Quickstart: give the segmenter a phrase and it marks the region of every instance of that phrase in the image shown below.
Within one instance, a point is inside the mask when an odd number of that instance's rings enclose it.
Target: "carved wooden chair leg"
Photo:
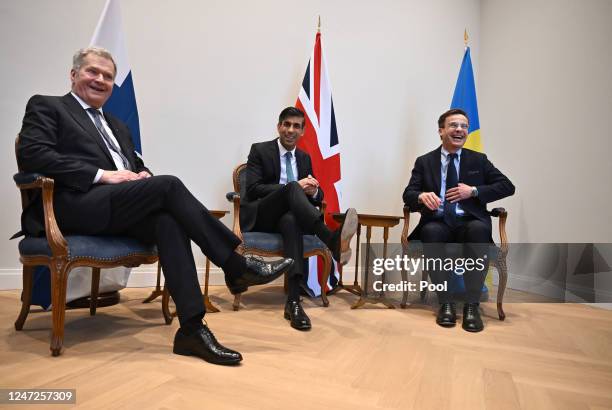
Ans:
[[[241,293],[234,295],[233,307],[233,311],[238,311],[240,307],[241,295]]]
[[[165,322],[168,325],[172,323],[174,315],[170,312],[169,304],[170,300],[170,294],[167,288],[164,285],[164,288],[162,292],[162,311]]]
[[[52,259],[50,268],[51,274],[52,308],[52,334],[50,348],[52,356],[59,356],[62,350],[64,334],[64,328],[66,305],[66,294],[68,271],[69,267],[65,260],[57,259]]]
[[[400,305],[401,308],[404,309],[407,307],[408,293],[407,289],[404,289],[403,292],[402,299]],[[402,283],[407,283],[408,279],[406,270],[402,268],[401,273]]]
[[[159,296],[161,296],[163,292],[160,285],[161,271],[161,265],[158,261],[157,270],[156,286],[155,288],[152,292],[142,303],[149,303],[155,299]]]
[[[92,274],[90,302],[90,315],[93,316],[96,314],[97,304],[99,292],[100,276],[100,268],[92,268]]]
[[[505,291],[507,283],[508,276],[507,272],[506,255],[503,251],[500,251],[497,260],[497,268],[499,275],[499,281],[497,299],[497,308],[499,319],[503,321],[505,319],[505,315],[502,304]]]
[[[330,250],[325,250],[325,254],[321,256],[323,256],[323,274],[320,281],[321,293],[321,297],[324,308],[329,306],[329,301],[327,297],[326,290],[327,284],[329,279],[330,273],[332,266],[332,256]]]
[[[32,293],[33,279],[33,273],[36,266],[29,266],[23,265],[23,290],[21,295],[22,305],[20,313],[15,323],[15,330],[22,330],[25,321],[28,315],[30,310]]]

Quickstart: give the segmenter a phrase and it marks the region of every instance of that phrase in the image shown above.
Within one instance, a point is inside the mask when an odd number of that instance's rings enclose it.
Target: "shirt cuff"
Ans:
[[[93,181],[93,185],[94,184],[98,183],[102,176],[104,172],[104,170],[102,169],[98,169],[98,170],[95,177]]]

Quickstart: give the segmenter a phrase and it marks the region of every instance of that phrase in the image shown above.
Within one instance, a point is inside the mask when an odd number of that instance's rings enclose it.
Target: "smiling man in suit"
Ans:
[[[420,239],[424,244],[424,251],[427,258],[445,257],[444,243],[465,243],[463,256],[474,259],[481,258],[487,253],[488,244],[492,242],[492,228],[491,219],[486,208],[486,204],[514,194],[515,188],[508,178],[492,165],[485,154],[463,148],[467,138],[469,125],[467,114],[461,109],[451,109],[442,114],[438,121],[438,130],[442,143],[437,149],[417,158],[408,185],[403,192],[403,201],[412,210],[420,210],[422,215],[419,223],[408,239]],[[482,269],[467,270],[463,275],[466,289],[466,298],[464,306],[462,327],[467,331],[476,332],[482,331],[484,327],[478,308],[478,303],[489,263],[484,263]],[[456,323],[456,309],[448,290],[437,291],[440,308],[435,322],[444,327],[453,327]],[[445,271],[441,268],[428,271],[433,283],[445,285],[449,283],[453,271]]]
[[[105,49],[90,47],[76,52],[70,73],[71,92],[63,96],[33,96],[27,104],[17,151],[18,162],[23,171],[40,173],[54,179],[54,210],[60,229],[66,234],[107,235],[126,235],[156,245],[168,288],[175,302],[180,324],[174,340],[174,354],[193,355],[215,364],[236,364],[242,360],[241,354],[219,344],[203,320],[205,311],[190,242],[195,242],[208,257],[225,272],[227,282],[236,287],[267,283],[288,270],[294,261],[286,258],[276,263],[266,263],[239,255],[234,251],[241,241],[196,199],[178,178],[170,175],[154,176],[135,152],[128,127],[101,109],[112,93],[116,66],[111,54]],[[22,212],[22,232],[35,236],[44,234],[42,204],[39,198]]]
[[[304,131],[305,121],[303,112],[295,107],[287,107],[280,113],[277,126],[279,137],[273,140],[252,145],[248,158],[246,174],[246,198],[241,202],[240,223],[243,231],[279,232],[282,236],[283,240],[284,255],[296,261],[288,273],[288,296],[283,315],[294,329],[309,330],[312,324],[299,302],[300,286],[303,276],[303,234],[314,234],[325,243],[338,263],[346,264],[350,258],[351,252],[349,243],[357,228],[357,212],[352,208],[348,209],[342,225],[335,231],[330,231],[323,221],[322,215],[317,208],[323,199],[323,192],[313,174],[310,156],[296,146]]]

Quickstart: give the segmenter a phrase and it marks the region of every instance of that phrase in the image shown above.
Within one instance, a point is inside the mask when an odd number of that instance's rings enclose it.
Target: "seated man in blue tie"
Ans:
[[[287,107],[280,113],[277,126],[279,137],[273,140],[252,145],[248,158],[246,176],[246,197],[242,200],[240,214],[241,230],[246,231],[277,232],[282,235],[283,241],[284,255],[296,261],[288,273],[288,296],[283,316],[289,321],[292,327],[298,330],[310,330],[311,323],[300,303],[300,286],[304,273],[302,235],[307,234],[314,234],[326,244],[337,262],[343,264],[347,264],[351,254],[349,243],[357,228],[357,214],[354,208],[348,209],[343,223],[337,231],[332,231],[325,225],[320,212],[316,207],[322,203],[323,193],[313,173],[310,156],[296,146],[304,131],[305,121],[303,112],[295,107]]]
[[[216,364],[236,364],[242,360],[241,354],[219,344],[206,324],[202,322],[205,312],[190,242],[195,242],[212,261],[223,269],[228,284],[242,288],[271,281],[289,269],[294,262],[288,258],[275,263],[266,263],[242,256],[234,251],[241,241],[199,202],[177,177],[168,175],[154,176],[135,153],[129,129],[125,124],[103,111],[102,107],[111,95],[117,70],[112,55],[103,48],[90,47],[77,51],[70,74],[71,92],[63,96],[33,96],[27,104],[17,151],[18,162],[22,171],[40,173],[54,179],[54,210],[60,229],[66,234],[130,236],[156,245],[168,288],[176,306],[180,324],[174,340],[174,353],[197,356]],[[40,197],[22,212],[22,231],[29,235],[39,236],[45,233]]]
[[[421,210],[421,220],[408,239],[420,239],[424,244],[425,258],[444,258],[445,252],[444,243],[465,243],[464,257],[474,259],[483,258],[492,240],[492,223],[486,208],[486,204],[514,194],[515,188],[508,178],[492,165],[485,154],[463,148],[467,138],[469,125],[467,114],[461,109],[451,109],[442,114],[438,121],[438,132],[443,145],[435,150],[417,158],[408,185],[403,192],[403,201],[411,210]],[[474,264],[475,269],[465,271],[463,275],[466,291],[462,327],[469,332],[481,332],[484,327],[478,308],[481,292],[489,263]],[[456,307],[447,288],[437,292],[440,305],[436,321],[442,327],[453,327],[456,323]],[[452,271],[444,270],[439,264],[428,272],[433,283],[447,286],[451,278]]]

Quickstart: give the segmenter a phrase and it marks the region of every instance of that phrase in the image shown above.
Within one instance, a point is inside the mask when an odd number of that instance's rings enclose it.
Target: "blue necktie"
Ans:
[[[123,165],[126,170],[131,170],[129,162],[122,152],[120,148],[116,145],[107,133],[104,128],[100,118],[101,114],[97,109],[92,108],[88,108],[87,111],[93,115],[94,121],[96,128],[105,141],[108,148],[113,151],[119,155],[122,161]]]
[[[287,183],[291,182],[296,181],[296,179],[294,175],[293,170],[291,163],[292,153],[287,151],[284,155],[285,159],[285,165],[287,177]]]
[[[450,189],[458,186],[458,179],[457,172],[454,161],[457,157],[457,153],[452,153],[448,155],[448,159],[449,157],[446,175],[446,192]],[[456,213],[457,203],[452,203],[445,198],[443,210],[444,218],[445,223],[449,226],[453,228],[456,224]]]

